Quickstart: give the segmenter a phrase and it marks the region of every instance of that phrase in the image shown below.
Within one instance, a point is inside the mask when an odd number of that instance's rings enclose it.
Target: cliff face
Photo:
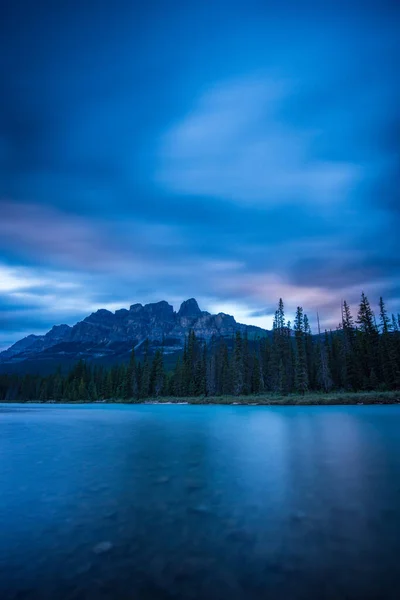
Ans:
[[[71,329],[68,325],[63,324],[58,326],[53,326],[51,330],[44,335],[30,335],[17,342],[6,350],[0,353],[0,363],[5,362],[15,356],[25,353],[38,353],[57,344],[65,339]]]
[[[166,353],[178,351],[183,347],[184,341],[190,330],[194,330],[197,336],[208,342],[213,336],[229,338],[233,337],[236,331],[248,332],[249,336],[264,335],[264,330],[251,326],[238,324],[232,316],[221,313],[214,315],[200,309],[196,300],[192,298],[183,302],[178,312],[174,311],[173,307],[165,301],[145,305],[137,304],[132,305],[129,310],[121,309],[113,313],[104,309],[100,309],[72,327],[65,325],[54,326],[47,334],[40,336],[31,335],[18,342],[0,354],[0,364],[6,365],[34,359],[55,361],[66,356],[70,358],[94,358],[112,354],[127,353],[133,347],[140,348],[141,344],[147,339],[155,346],[163,345]]]

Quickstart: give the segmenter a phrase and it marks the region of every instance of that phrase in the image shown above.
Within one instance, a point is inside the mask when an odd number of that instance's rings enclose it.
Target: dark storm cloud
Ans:
[[[71,323],[99,306],[115,307],[165,298],[175,305],[188,296],[197,296],[205,309],[232,312],[240,319],[268,325],[278,297],[285,297],[288,315],[300,303],[313,315],[318,307],[324,324],[337,323],[341,297],[355,303],[363,288],[375,303],[380,294],[388,298],[390,310],[398,310],[400,299],[399,128],[400,82],[397,72],[399,9],[391,2],[303,3],[287,2],[284,11],[271,2],[217,2],[211,7],[202,3],[156,2],[149,5],[124,1],[108,2],[31,3],[20,0],[6,3],[0,29],[6,50],[0,57],[0,328],[16,334],[44,329],[63,321]]]

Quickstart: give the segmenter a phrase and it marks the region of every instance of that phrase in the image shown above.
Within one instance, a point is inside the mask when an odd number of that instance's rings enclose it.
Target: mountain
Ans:
[[[102,308],[71,327],[66,324],[55,326],[45,335],[30,335],[16,343],[8,349],[0,353],[0,371],[37,372],[48,372],[55,369],[57,365],[69,366],[81,358],[99,363],[111,363],[127,360],[133,346],[140,356],[145,341],[149,339],[150,351],[163,345],[165,355],[175,355],[182,351],[185,339],[190,330],[195,330],[196,336],[208,342],[214,337],[232,339],[236,331],[247,332],[249,338],[266,335],[266,331],[257,327],[237,323],[233,316],[222,313],[214,315],[200,309],[196,300],[192,298],[183,302],[177,313],[167,301],[147,304],[134,304],[128,309],[119,309],[114,313]]]

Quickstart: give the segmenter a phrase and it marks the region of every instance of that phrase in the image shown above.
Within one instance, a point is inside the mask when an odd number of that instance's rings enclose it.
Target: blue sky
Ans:
[[[299,303],[312,317],[318,309],[325,327],[338,323],[341,298],[346,298],[355,310],[362,289],[375,305],[382,293],[391,311],[400,310],[400,200],[399,196],[400,82],[398,71],[400,13],[394,2],[285,2],[187,2],[74,1],[57,3],[44,0],[38,2],[6,1],[0,32],[5,49],[0,58],[0,348],[32,332],[39,333],[60,322],[72,324],[99,307],[114,308],[164,299],[177,306],[185,298],[195,296],[204,310],[229,312],[242,321],[269,327],[278,297],[284,297],[289,315]]]

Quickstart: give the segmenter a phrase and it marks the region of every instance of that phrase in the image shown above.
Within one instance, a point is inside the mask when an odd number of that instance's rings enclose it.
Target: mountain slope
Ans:
[[[165,301],[145,305],[137,304],[132,305],[129,310],[121,309],[113,313],[104,309],[100,309],[72,327],[65,325],[54,326],[47,334],[39,336],[31,335],[17,342],[8,349],[0,354],[0,371],[50,371],[60,364],[67,366],[81,358],[100,363],[116,362],[127,359],[133,346],[140,355],[145,339],[149,340],[151,350],[162,345],[166,354],[175,354],[181,352],[186,336],[193,329],[198,337],[208,342],[214,337],[232,338],[238,330],[252,338],[265,335],[266,331],[260,328],[237,323],[233,316],[222,313],[214,315],[200,309],[196,300],[192,298],[183,302],[178,312],[174,311],[173,307]]]

